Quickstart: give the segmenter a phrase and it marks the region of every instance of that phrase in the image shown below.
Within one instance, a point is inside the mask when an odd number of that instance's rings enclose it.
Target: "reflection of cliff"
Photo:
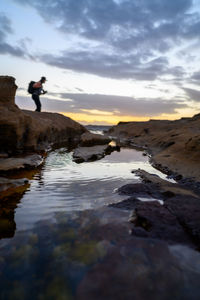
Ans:
[[[15,217],[15,210],[20,202],[20,201],[27,190],[30,186],[29,179],[33,179],[33,177],[38,176],[39,180],[42,185],[42,181],[43,177],[40,169],[36,169],[34,170],[26,170],[15,173],[15,175],[12,175],[12,179],[7,178],[3,177],[0,177],[0,238],[10,238],[14,236],[16,228]]]
[[[1,201],[0,202],[0,239],[3,238],[10,238],[14,236],[16,228],[16,224],[14,218],[15,210],[19,202],[23,195],[24,194],[18,194],[16,193],[9,197],[9,201],[6,201],[8,199],[4,198],[5,201]]]

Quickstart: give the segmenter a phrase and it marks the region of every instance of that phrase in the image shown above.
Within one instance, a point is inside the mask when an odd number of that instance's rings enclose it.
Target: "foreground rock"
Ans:
[[[111,138],[107,137],[103,135],[88,132],[83,134],[82,134],[78,148],[76,148],[73,154],[73,158],[75,162],[79,163],[83,162],[99,160],[100,159],[107,155],[116,150],[118,151],[120,149],[116,144],[111,142]]]
[[[177,243],[189,246],[196,249],[200,249],[200,222],[199,218],[200,212],[200,196],[192,191],[188,190],[184,186],[161,179],[156,175],[150,174],[142,170],[138,170],[136,173],[143,179],[141,183],[128,184],[123,186],[118,189],[119,194],[130,196],[128,199],[118,203],[110,205],[110,206],[131,211],[130,221],[133,225],[132,231],[132,235],[139,237],[143,237],[164,240],[171,244],[175,244]]]
[[[1,247],[0,265],[2,272],[0,284],[0,299],[29,299],[31,294],[31,299],[67,299],[96,300],[153,300],[158,299],[195,300],[200,299],[200,253],[186,246],[180,245],[170,245],[166,242],[157,239],[136,237],[129,234],[130,224],[126,221],[128,213],[109,208],[102,208],[98,210],[77,212],[70,214],[66,211],[55,215],[53,223],[51,219],[41,220],[30,230],[23,230],[12,239]]]
[[[43,112],[41,113],[29,111],[22,111],[14,103],[15,94],[17,87],[15,84],[15,79],[12,77],[4,76],[0,76],[0,149],[0,153],[11,155],[18,153],[23,153],[31,151],[37,151],[46,150],[48,147],[65,143],[66,145],[80,139],[81,134],[88,131],[83,126],[69,118],[60,114]]]
[[[125,143],[133,146],[137,146],[147,148],[152,155],[154,164],[159,168],[167,172],[172,171],[174,174],[179,175],[179,178],[183,177],[187,178],[189,177],[195,181],[200,181],[200,137],[200,113],[191,118],[183,118],[179,120],[172,121],[162,120],[151,120],[147,122],[129,122],[125,123],[121,122],[116,126],[112,127],[107,133],[120,139],[121,143]]]

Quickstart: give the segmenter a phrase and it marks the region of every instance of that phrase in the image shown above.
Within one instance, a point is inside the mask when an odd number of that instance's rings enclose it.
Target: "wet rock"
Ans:
[[[200,213],[200,200],[194,197],[176,196],[177,197],[170,198],[165,201],[165,207],[177,218],[179,222],[187,233],[188,233],[196,244],[199,249],[200,249],[200,217],[199,219]]]
[[[179,243],[188,245],[193,246],[193,244],[188,234],[184,232],[183,228],[180,224],[177,218],[165,207],[161,205],[157,202],[141,202],[136,205],[135,211],[136,217],[134,222],[135,226],[143,228],[148,234],[148,237],[155,238],[168,241],[170,243]],[[134,235],[135,228],[132,232]],[[138,237],[138,232],[137,235]]]
[[[134,173],[139,176],[146,185],[147,188],[151,190],[152,188],[153,190],[155,189],[160,192],[161,195],[166,197],[171,197],[175,195],[182,195],[195,197],[200,198],[200,196],[194,192],[190,190],[179,184],[170,182],[161,178],[157,175],[155,174],[151,174],[141,169],[134,171]]]
[[[42,156],[37,154],[32,154],[34,155],[28,155],[24,157],[13,157],[5,159],[0,159],[0,172],[7,172],[12,170],[27,169],[35,168],[39,166],[43,163],[43,159],[44,160]]]
[[[78,163],[80,163],[86,161],[93,161],[98,160],[102,158],[106,155],[111,153],[111,152],[115,150],[115,148],[109,145],[96,145],[98,146],[88,147],[79,147],[74,150],[73,156],[73,160]]]
[[[135,209],[136,205],[136,204],[140,202],[137,198],[133,197],[131,197],[129,198],[124,200],[117,203],[113,203],[107,206],[111,207],[124,209],[128,210],[132,210]]]
[[[154,197],[158,199],[162,198],[161,197],[161,194],[157,188],[157,186],[153,184],[135,183],[133,184],[128,184],[121,187],[118,190],[119,195],[128,195],[134,197],[143,197],[150,198]]]

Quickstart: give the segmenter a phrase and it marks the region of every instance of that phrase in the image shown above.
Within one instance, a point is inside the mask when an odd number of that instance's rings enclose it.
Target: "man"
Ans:
[[[46,94],[48,92],[43,90],[43,85],[46,81],[46,77],[41,77],[40,81],[37,82],[33,84],[33,88],[34,90],[32,94],[32,98],[34,101],[36,105],[36,110],[34,110],[40,112],[41,110],[41,106],[40,97],[38,97],[42,94]]]

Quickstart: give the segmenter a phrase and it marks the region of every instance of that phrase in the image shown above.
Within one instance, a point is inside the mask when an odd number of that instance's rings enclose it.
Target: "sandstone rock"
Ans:
[[[0,76],[0,103],[2,103],[6,105],[9,104],[15,104],[15,92],[16,94],[17,87],[15,83],[15,78],[7,76]]]
[[[182,175],[184,177],[191,177],[196,181],[200,181],[200,154],[199,156],[200,148],[200,113],[191,118],[183,118],[179,120],[172,121],[164,120],[151,120],[147,122],[132,122],[120,123],[116,126],[112,127],[107,133],[123,141],[127,141],[131,145],[142,147],[147,147],[152,156],[153,162],[162,169],[167,170],[171,170],[173,173]]]
[[[68,144],[73,142],[76,138],[79,140],[82,133],[87,132],[87,131],[83,126],[69,118],[57,113],[49,113],[43,112],[41,113],[29,111],[22,111],[14,104],[14,100],[16,89],[15,81],[14,77],[2,76],[0,78],[0,153],[12,155],[19,152],[23,153],[29,151],[37,151],[46,150],[49,146],[58,145],[62,143]]]
[[[96,145],[103,145],[107,144],[112,140],[108,137],[103,135],[91,133],[92,132],[85,132],[87,133],[83,133],[81,136],[80,146],[84,147],[88,147]]]
[[[14,157],[10,158],[0,159],[0,172],[6,171],[5,172],[12,170],[16,170],[28,168],[28,169],[37,167],[43,163],[43,159],[41,155],[35,154],[31,155],[30,155],[23,157]]]

